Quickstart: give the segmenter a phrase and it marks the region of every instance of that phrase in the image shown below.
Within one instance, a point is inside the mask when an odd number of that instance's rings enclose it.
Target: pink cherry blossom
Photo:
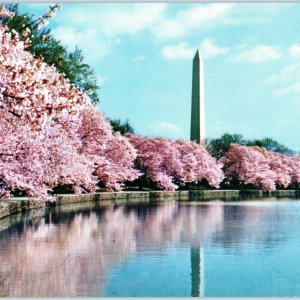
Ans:
[[[291,183],[293,183],[299,185],[300,183],[300,157],[289,157],[288,160],[287,164],[288,164],[289,175],[291,178]]]
[[[11,34],[5,31],[3,25],[0,29],[1,48],[0,63],[0,107],[5,107],[18,118],[25,119],[33,125],[39,128],[47,121],[47,117],[55,115],[58,117],[63,113],[75,114],[84,107],[90,106],[87,98],[81,90],[72,85],[53,67],[49,66],[38,59],[36,59],[28,52],[24,50],[23,43],[11,37]]]
[[[20,190],[31,196],[41,196],[46,197],[48,192],[54,187],[60,185],[68,185],[72,186],[74,192],[93,191],[96,183],[96,179],[92,176],[93,168],[93,164],[88,158],[80,154],[77,149],[80,145],[80,140],[75,138],[67,133],[62,125],[53,121],[47,123],[44,127],[43,132],[35,130],[27,123],[10,114],[6,110],[0,109],[0,138],[3,142],[0,145],[0,176],[2,189],[6,190],[6,196],[9,196],[9,191]]]
[[[288,187],[291,183],[292,179],[291,177],[292,171],[291,161],[290,158],[280,153],[269,151],[262,149],[263,153],[267,157],[269,166],[271,170],[275,172],[275,183],[280,187],[284,188]]]
[[[146,178],[156,183],[157,186],[165,190],[174,190],[181,184],[198,181],[206,180],[211,186],[218,187],[223,178],[223,173],[221,169],[221,164],[217,163],[215,159],[209,155],[204,146],[191,142],[180,140],[170,140],[162,138],[147,138],[135,135],[127,135],[131,143],[133,144],[137,151],[136,166],[144,174]]]
[[[60,73],[53,67],[43,63],[41,59],[37,59],[24,49],[24,43],[7,31],[5,27],[0,22],[0,136],[1,140],[0,151],[0,197],[7,196],[12,192],[18,190],[30,196],[40,196],[45,197],[57,186],[66,185],[71,187],[73,191],[78,193],[94,191],[98,183],[109,189],[121,189],[125,181],[135,179],[138,175],[138,171],[133,168],[133,162],[136,156],[136,151],[126,138],[114,133],[111,127],[100,112],[96,110],[87,97],[80,89],[73,85]],[[0,17],[8,16],[8,12],[1,8]]]
[[[229,149],[227,153],[219,161],[224,165],[223,169],[225,174],[229,179],[233,179],[241,182],[247,184],[251,184],[259,188],[262,188],[266,190],[275,190],[276,173],[270,168],[268,159],[265,152],[262,148],[256,147],[251,147],[243,146],[235,144],[231,144]]]
[[[230,179],[233,179],[247,184],[251,184],[258,188],[262,188],[266,190],[275,190],[276,186],[280,188],[287,188],[291,183],[300,184],[300,157],[290,157],[255,146],[250,147],[232,144],[227,153],[219,161],[224,164],[223,168],[226,176]]]
[[[173,143],[180,153],[180,158],[183,170],[181,177],[179,180],[183,182],[188,182],[201,181],[206,180],[210,186],[218,188],[224,177],[222,170],[222,164],[217,162],[216,159],[211,156],[206,149],[205,146],[192,142],[181,140],[177,140]]]
[[[80,112],[82,119],[78,132],[83,145],[80,149],[80,152],[86,155],[95,165],[94,175],[98,177],[99,181],[105,186],[110,189],[120,190],[123,186],[123,181],[131,181],[138,177],[139,173],[134,167],[133,162],[136,157],[136,151],[126,138],[117,133],[113,133],[111,127],[102,114],[93,109],[87,109]]]

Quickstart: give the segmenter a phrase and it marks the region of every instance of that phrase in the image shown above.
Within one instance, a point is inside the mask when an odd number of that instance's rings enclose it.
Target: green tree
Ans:
[[[292,156],[295,155],[295,152],[282,144],[276,141],[271,138],[264,138],[260,140],[258,139],[256,139],[251,141],[247,141],[246,144],[248,146],[256,146],[263,147],[269,151],[278,152],[288,156]]]
[[[133,128],[129,123],[128,119],[123,122],[119,119],[112,119],[108,118],[107,120],[109,121],[115,132],[119,132],[123,135],[127,133],[134,133],[134,129]]]
[[[207,143],[207,148],[211,155],[218,159],[220,159],[228,150],[229,146],[233,143],[248,146],[256,146],[263,147],[269,151],[278,152],[288,156],[292,156],[295,155],[295,152],[282,144],[270,138],[257,139],[251,140],[245,140],[242,135],[238,134],[234,134],[224,133],[220,138],[212,139]]]
[[[210,140],[207,145],[207,148],[210,154],[216,158],[219,159],[228,151],[230,144],[234,143],[243,145],[245,144],[245,140],[244,140],[242,135],[238,134],[233,134],[225,133],[219,138]]]
[[[20,13],[18,4],[11,5],[6,5],[6,8],[15,13],[12,18],[5,18],[0,21],[4,22],[8,28],[14,35],[16,30],[21,40],[23,40],[27,50],[33,54],[36,57],[44,60],[47,64],[55,66],[59,71],[65,74],[65,77],[69,79],[71,83],[76,85],[84,91],[90,98],[92,103],[96,104],[100,101],[97,92],[99,88],[96,75],[91,67],[84,62],[84,58],[81,51],[77,48],[72,52],[68,52],[61,42],[53,38],[50,29],[45,29],[43,26],[47,24],[47,20],[54,15],[54,11],[60,6],[57,5],[50,7],[49,11],[45,13],[45,15],[37,19],[27,13]]]

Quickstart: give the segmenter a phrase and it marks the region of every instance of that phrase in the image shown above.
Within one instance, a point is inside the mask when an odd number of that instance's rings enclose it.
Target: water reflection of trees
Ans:
[[[44,217],[38,218],[32,222],[19,224],[17,233],[12,227],[6,234],[6,239],[0,239],[0,278],[5,278],[0,287],[1,294],[12,296],[60,296],[101,295],[101,291],[105,283],[107,272],[111,266],[127,259],[137,251],[146,251],[156,249],[158,252],[172,246],[187,246],[192,248],[213,243],[217,243],[225,246],[238,245],[246,241],[255,243],[266,244],[281,238],[280,230],[271,226],[263,226],[269,220],[281,218],[280,210],[273,206],[259,206],[247,205],[239,206],[225,205],[216,203],[207,205],[183,205],[173,202],[168,202],[161,205],[126,206],[110,207],[106,209],[89,209],[81,212],[73,213],[64,212],[59,214],[54,210]]]
[[[283,212],[282,206],[273,205],[270,202],[262,203],[249,202],[242,205],[224,205],[223,210],[224,216],[222,224],[223,224],[222,231],[215,234],[213,238],[213,243],[228,248],[239,248],[245,244],[252,244],[270,248],[274,247],[285,239],[284,228],[284,224],[283,220],[286,216]]]

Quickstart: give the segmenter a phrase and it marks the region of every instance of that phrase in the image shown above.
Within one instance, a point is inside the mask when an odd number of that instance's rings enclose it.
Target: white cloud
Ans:
[[[282,8],[277,5],[273,5],[269,3],[265,4],[259,4],[259,10],[257,4],[219,3],[209,3],[207,4],[197,4],[191,5],[187,8],[181,10],[176,14],[169,17],[165,11],[164,17],[160,22],[153,27],[152,31],[155,36],[160,39],[173,39],[187,36],[198,30],[204,31],[221,26],[239,26],[245,24],[261,24],[266,22],[271,16],[275,16],[283,10]]]
[[[62,41],[63,43],[67,45],[70,50],[74,50],[77,45],[82,50],[84,55],[86,59],[89,63],[94,63],[94,62],[108,54],[114,41],[105,40],[94,27],[85,27],[81,29],[77,29],[77,28],[70,25],[65,26],[61,26],[54,29],[53,31],[55,38]]]
[[[195,53],[195,49],[190,47],[186,42],[183,42],[175,45],[171,45],[163,47],[162,52],[162,54],[165,58],[170,59],[188,59],[192,57]]]
[[[153,28],[153,34],[157,37],[161,39],[168,39],[180,37],[186,35],[190,31],[197,28],[202,29],[201,25],[213,24],[214,26],[225,18],[235,5],[227,3],[215,3],[211,4],[199,4],[190,8],[184,9],[171,18],[166,18]]]
[[[161,3],[149,3],[145,4],[137,4],[133,5],[130,9],[117,9],[110,11],[101,18],[101,26],[103,31],[108,35],[129,34],[133,34],[148,28],[151,28],[152,25],[161,20],[163,13],[167,7],[167,4]]]
[[[241,61],[257,63],[261,62],[270,61],[276,60],[280,58],[282,55],[278,48],[274,46],[264,45],[258,45],[250,49],[236,55],[230,60],[233,61]]]
[[[278,4],[264,3],[254,4],[256,3],[240,3],[235,6],[231,13],[228,17],[224,19],[224,25],[239,26],[245,24],[262,24],[266,22],[271,18],[276,17],[277,14],[282,13],[284,8]]]
[[[179,10],[174,13],[169,9],[170,5],[163,3],[137,3],[133,4],[127,3],[117,5],[101,3],[85,4],[72,4],[64,3],[63,8],[55,18],[55,22],[61,25],[54,29],[54,35],[70,48],[74,48],[77,45],[84,50],[89,62],[96,61],[109,53],[114,46],[118,45],[124,35],[131,35],[146,31],[152,34],[154,38],[163,39],[170,39],[186,36],[199,30],[203,31],[214,28],[217,26],[230,25],[237,23],[241,24],[247,15],[255,19],[266,15],[258,12],[256,6],[226,3],[193,4],[178,6]],[[203,57],[210,57],[225,53],[226,49],[215,48],[211,41],[207,40],[200,47]],[[170,50],[166,49],[167,53],[171,51],[177,51],[182,58],[187,58],[192,46],[176,44],[177,48]]]
[[[295,44],[291,46],[288,50],[289,55],[293,58],[299,58],[300,56],[300,46],[299,44]]]
[[[220,47],[213,43],[213,41],[209,39],[205,39],[200,45],[200,51],[203,56],[207,58],[216,56],[224,54],[228,52],[229,50],[229,49],[224,47]]]
[[[273,61],[281,58],[285,59],[278,62],[284,63],[283,67],[280,70],[269,75],[262,83],[266,85],[271,92],[271,96],[274,98],[279,98],[285,96],[291,97],[296,95],[298,98],[300,95],[300,62],[297,61],[300,57],[300,44],[294,44],[291,46],[284,47],[265,45],[256,45],[250,49],[244,46],[240,49],[235,47],[237,54],[232,57],[229,61],[242,61],[254,63]]]
[[[60,14],[63,14],[63,19],[68,25],[73,24],[78,28],[87,27],[91,27],[88,25],[93,25],[94,28],[108,36],[115,36],[121,34],[132,34],[143,30],[150,27],[155,23],[161,20],[164,12],[167,8],[167,4],[161,3],[142,3],[110,5],[103,3],[92,3],[88,4],[81,4],[69,6],[66,4],[66,9],[61,11]]]
[[[133,34],[150,27],[155,23],[161,20],[164,12],[167,8],[167,4],[161,3],[144,3],[134,4],[110,5],[102,3],[84,4],[80,4],[75,6],[67,7],[63,16],[65,22],[69,25],[73,24],[76,27],[92,27],[103,33],[107,36],[116,36],[120,34]]]
[[[276,73],[271,74],[265,81],[265,82],[268,86],[272,87],[272,95],[275,99],[276,98],[284,96],[291,95],[295,94],[300,95],[300,63],[291,63],[283,68],[282,70]]]
[[[273,97],[280,97],[295,94],[299,95],[300,93],[300,82],[295,82],[285,87],[276,89],[272,92]]]
[[[300,44],[295,44],[285,49],[285,58],[290,57],[289,64],[285,64],[283,68],[278,72],[272,74],[263,82],[265,83],[273,88],[272,93],[272,97],[276,98],[289,95],[300,95],[300,62],[296,59],[300,58]]]
[[[165,137],[172,138],[181,138],[184,136],[183,131],[181,128],[171,123],[165,122],[156,122],[155,123],[151,123],[148,127],[151,134],[151,136]]]
[[[94,62],[108,54],[111,50],[113,46],[120,44],[122,35],[128,35],[135,34],[146,29],[152,28],[152,26],[160,21],[164,12],[168,4],[157,3],[137,4],[124,4],[121,6],[114,6],[97,3],[93,4],[66,6],[69,4],[64,4],[66,7],[58,14],[57,21],[61,20],[59,24],[65,24],[57,27],[53,30],[54,36],[61,41],[71,49],[73,49],[78,46],[82,49],[88,62]]]
[[[286,66],[279,72],[271,74],[265,81],[268,84],[274,84],[290,82],[291,81],[300,78],[300,63],[293,63]]]
[[[216,45],[213,41],[209,39],[204,39],[201,43],[199,47],[195,46],[196,47],[189,46],[186,42],[182,42],[178,44],[174,45],[170,45],[163,47],[162,52],[162,54],[165,58],[170,59],[188,59],[192,58],[195,54],[197,48],[199,48],[199,50],[201,54],[204,58],[208,58],[220,55],[227,53],[229,49],[224,47],[220,47]]]

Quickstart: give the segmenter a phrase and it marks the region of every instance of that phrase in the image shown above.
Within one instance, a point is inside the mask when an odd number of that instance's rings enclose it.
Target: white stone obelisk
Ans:
[[[198,50],[197,50],[193,60],[193,64],[192,87],[192,94],[191,117],[191,123],[190,140],[195,141],[199,143],[205,143],[205,113],[204,90],[204,81],[203,64],[203,60]]]

